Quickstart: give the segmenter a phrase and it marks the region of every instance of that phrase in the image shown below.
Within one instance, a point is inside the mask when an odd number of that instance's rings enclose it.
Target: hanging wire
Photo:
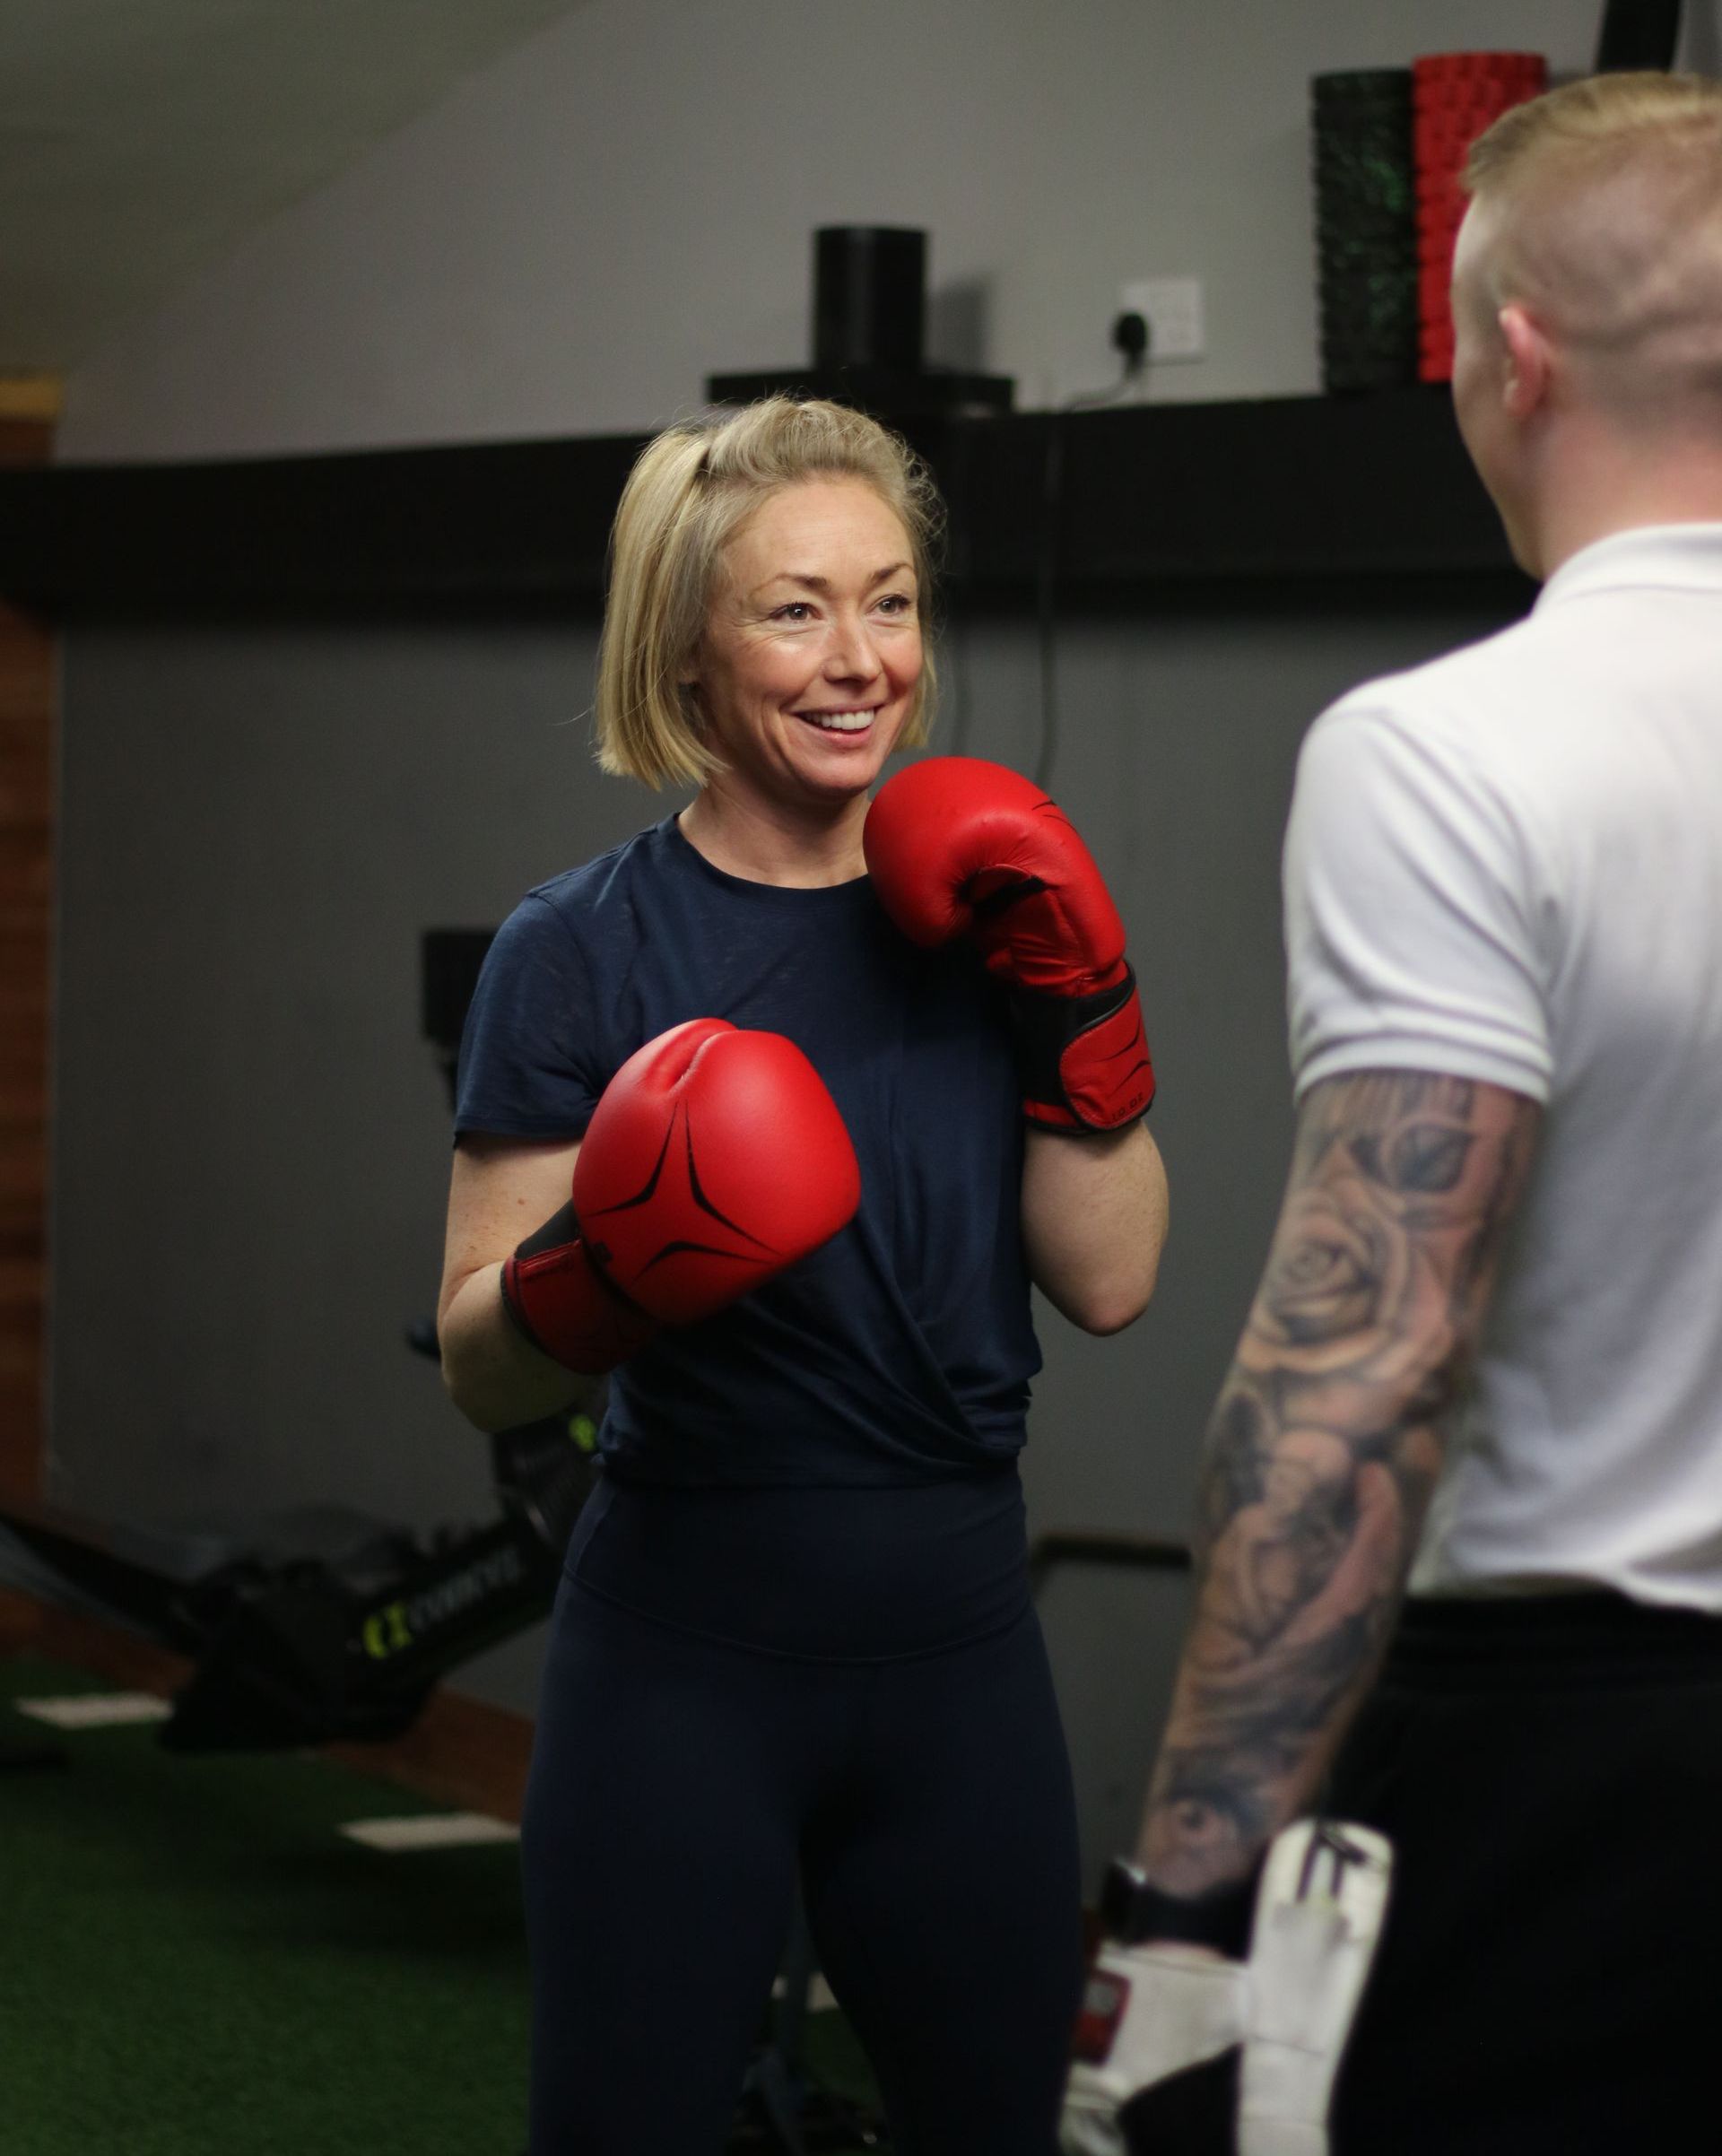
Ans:
[[[1062,517],[1064,481],[1064,413],[1056,410],[1048,414],[1042,471],[1040,529],[1036,573],[1036,606],[1040,712],[1039,748],[1033,776],[1043,792],[1049,792],[1059,735],[1057,667],[1057,541]]]
[[[1111,340],[1124,360],[1119,379],[1105,390],[1078,395],[1049,412],[1041,474],[1039,530],[1035,583],[1041,736],[1033,777],[1043,791],[1049,792],[1059,742],[1059,717],[1057,664],[1057,595],[1059,539],[1063,520],[1065,477],[1065,418],[1074,412],[1103,408],[1122,401],[1146,382],[1150,346],[1149,328],[1144,316],[1132,312],[1120,315],[1113,324]]]
[[[944,649],[947,659],[947,675],[951,687],[950,708],[952,712],[951,754],[966,754],[972,709],[972,700],[970,675],[971,642],[961,617],[954,610],[947,615]]]

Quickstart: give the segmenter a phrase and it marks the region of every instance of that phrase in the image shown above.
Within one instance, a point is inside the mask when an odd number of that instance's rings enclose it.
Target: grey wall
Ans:
[[[1120,282],[1190,272],[1207,281],[1211,358],[1154,379],[1155,397],[1295,394],[1316,386],[1305,116],[1308,75],[1471,44],[1533,47],[1566,73],[1587,64],[1600,8],[1555,0],[1228,0],[1204,9],[1169,0],[882,0],[860,14],[814,0],[590,0],[118,336],[72,382],[62,455],[148,458],[649,427],[697,400],[707,371],[797,360],[807,347],[808,230],[822,222],[909,221],[933,229],[936,354],[1015,373],[1025,406],[1100,384]],[[399,1334],[434,1298],[447,1165],[442,1082],[416,1030],[417,934],[424,926],[497,921],[525,886],[647,821],[649,801],[595,774],[578,717],[589,696],[590,634],[514,629],[192,631],[77,630],[65,658],[54,1300],[54,1493],[90,1514],[173,1519],[336,1500],[422,1526],[485,1508],[483,1454]],[[1154,1119],[1173,1180],[1173,1230],[1160,1297],[1142,1325],[1110,1343],[1077,1337],[1048,1311],[1028,1472],[1033,1523],[1183,1532],[1197,1439],[1265,1248],[1288,1143],[1275,866],[1293,753],[1307,722],[1343,686],[1489,626],[1433,604],[1402,612],[1090,621],[1065,629],[1057,789],[1112,878],[1132,932],[1164,1089]],[[1175,1587],[1065,1573],[1046,1609],[1079,1764],[1090,1863],[1127,1830],[1178,1628]],[[960,746],[1031,769],[1037,752],[1035,648],[1027,628],[989,621],[952,634]],[[538,1644],[526,1639],[468,1671],[471,1690],[527,1707]],[[1718,0],[1690,7],[1686,59],[1714,67]],[[1215,474],[1246,504],[1248,474]]]
[[[97,1518],[192,1523],[337,1501],[421,1528],[486,1512],[484,1451],[402,1341],[404,1324],[434,1307],[447,1171],[447,1096],[417,1025],[417,934],[425,926],[495,923],[527,884],[609,844],[655,813],[649,795],[596,773],[583,717],[594,653],[587,631],[510,629],[81,632],[68,649],[61,861],[52,1489],[57,1501]],[[1289,1129],[1277,909],[1277,849],[1296,745],[1312,713],[1356,677],[1421,656],[1487,625],[1478,615],[1428,611],[1379,617],[1284,613],[1068,624],[1060,639],[1061,742],[1054,784],[1111,879],[1130,927],[1163,1088],[1153,1121],[1172,1178],[1174,1226],[1160,1295],[1141,1325],[1096,1342],[1040,1307],[1047,1369],[1037,1389],[1027,1469],[1032,1525],[1185,1532],[1197,1440],[1257,1269],[1283,1178]],[[1181,1606],[1177,1587],[1063,1573],[1048,1602],[1047,1620],[1081,1769],[1087,1843],[1096,1862],[1135,1804]],[[1039,748],[1036,651],[1027,630],[993,622],[954,630],[947,665],[965,749],[1031,769]],[[535,1637],[468,1667],[464,1688],[528,1708],[539,1649]]]
[[[100,1518],[234,1519],[305,1502],[338,1501],[419,1527],[490,1511],[483,1444],[448,1407],[433,1369],[403,1347],[404,1325],[435,1309],[449,1120],[444,1082],[418,1031],[418,936],[425,926],[494,925],[529,883],[626,833],[639,804],[596,783],[578,718],[590,687],[591,637],[507,632],[84,633],[68,640],[60,835],[50,1490],[59,1502]],[[526,1705],[527,1679],[503,1676],[502,1695]]]
[[[1588,65],[1603,0],[875,0],[861,13],[822,0],[594,0],[500,62],[116,338],[71,380],[60,454],[69,457],[163,456],[652,427],[699,399],[709,371],[801,362],[808,352],[809,230],[826,222],[909,222],[933,231],[937,353],[1014,374],[1024,406],[1095,388],[1113,378],[1107,335],[1121,282],[1196,273],[1207,284],[1210,358],[1162,371],[1152,393],[1172,398],[1300,393],[1317,386],[1307,132],[1307,77],[1318,70],[1404,64],[1419,53],[1476,46],[1537,49],[1563,73]],[[1691,57],[1714,56],[1718,0],[1692,0]]]

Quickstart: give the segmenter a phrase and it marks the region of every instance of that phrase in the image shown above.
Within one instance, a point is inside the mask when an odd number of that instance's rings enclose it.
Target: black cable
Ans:
[[[1049,793],[1059,734],[1057,680],[1057,589],[1058,542],[1063,513],[1065,448],[1063,421],[1071,413],[1101,408],[1117,402],[1145,378],[1151,349],[1150,325],[1139,312],[1126,311],[1115,317],[1110,340],[1124,360],[1120,379],[1106,391],[1077,395],[1049,413],[1042,474],[1040,526],[1036,573],[1036,607],[1041,716],[1040,745],[1034,773],[1035,783]]]
[[[971,713],[971,695],[969,673],[972,645],[964,624],[953,608],[945,617],[944,649],[949,661],[952,717],[950,754],[966,755]]]
[[[1056,653],[1056,598],[1058,533],[1062,517],[1064,471],[1063,410],[1048,413],[1042,475],[1040,530],[1036,578],[1036,605],[1041,719],[1040,748],[1034,773],[1035,783],[1048,793],[1058,739]]]

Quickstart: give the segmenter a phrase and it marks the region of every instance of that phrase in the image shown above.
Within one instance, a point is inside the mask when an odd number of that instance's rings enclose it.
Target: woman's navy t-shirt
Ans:
[[[535,888],[507,920],[488,954],[465,1031],[457,1091],[457,1130],[526,1138],[579,1138],[608,1080],[635,1049],[673,1025],[703,1015],[788,1036],[810,1057],[844,1115],[861,1166],[862,1200],[856,1220],[821,1250],[709,1321],[662,1333],[615,1373],[600,1445],[609,1468],[629,1480],[700,1484],[886,1484],[948,1477],[1007,1463],[1022,1444],[1030,1380],[1039,1366],[1019,1216],[1024,1137],[1001,995],[966,948],[929,953],[909,943],[887,918],[865,878],[816,890],[752,883],[716,869],[668,819],[595,861]]]

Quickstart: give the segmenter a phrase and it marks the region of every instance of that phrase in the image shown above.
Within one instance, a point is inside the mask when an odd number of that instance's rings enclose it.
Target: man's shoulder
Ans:
[[[1431,739],[1499,738],[1502,718],[1519,720],[1548,700],[1550,656],[1538,619],[1534,614],[1488,636],[1394,674],[1372,677],[1347,691],[1321,714],[1318,726],[1413,726]]]
[[[1571,708],[1561,665],[1552,665],[1539,623],[1534,616],[1407,670],[1363,682],[1328,706],[1308,732],[1300,754],[1296,804],[1306,829],[1320,828],[1329,846],[1385,820],[1397,828],[1434,829],[1474,839],[1481,830],[1521,835],[1543,830],[1547,819],[1545,799],[1562,757],[1571,752],[1564,715]]]

